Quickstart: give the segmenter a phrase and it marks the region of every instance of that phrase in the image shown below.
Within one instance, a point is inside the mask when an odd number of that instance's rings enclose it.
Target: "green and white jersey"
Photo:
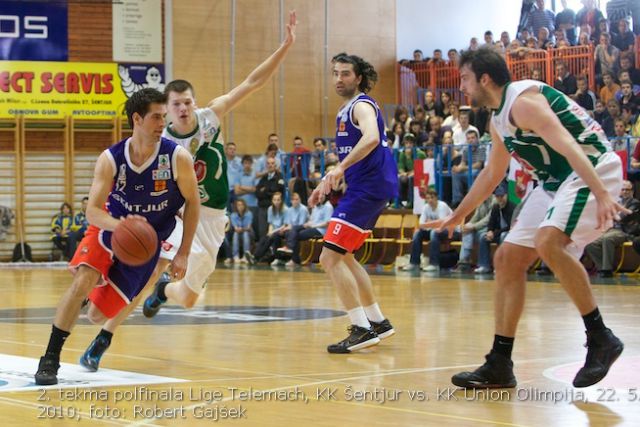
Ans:
[[[172,127],[171,123],[164,129],[163,136],[186,148],[194,157],[194,165],[199,189],[201,205],[216,209],[225,209],[227,205],[229,188],[227,174],[227,162],[224,152],[224,144],[220,131],[220,121],[216,114],[209,108],[196,109],[197,125],[193,131],[185,135],[178,134]]]
[[[565,157],[556,151],[539,136],[532,132],[523,130],[514,126],[510,119],[511,109],[515,101],[520,94],[531,87],[536,87],[546,100],[562,124],[574,138],[595,167],[602,154],[612,150],[603,131],[598,123],[588,115],[586,111],[563,93],[541,82],[533,80],[524,80],[510,83],[505,86],[500,107],[492,115],[492,124],[495,130],[503,139],[506,147],[511,154],[531,176],[543,182],[545,190],[555,191],[566,178],[574,171]]]

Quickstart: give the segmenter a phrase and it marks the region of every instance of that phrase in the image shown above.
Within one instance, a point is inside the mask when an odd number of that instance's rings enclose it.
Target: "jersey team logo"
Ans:
[[[170,169],[169,156],[168,154],[162,154],[158,156],[158,169],[164,170],[169,169]]]
[[[202,160],[197,160],[194,164],[195,173],[196,173],[197,182],[202,182],[206,175],[207,170],[207,166],[205,162]]]

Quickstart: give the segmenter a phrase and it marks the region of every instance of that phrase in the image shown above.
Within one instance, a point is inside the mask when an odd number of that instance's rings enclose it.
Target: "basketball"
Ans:
[[[127,218],[117,226],[112,235],[111,242],[114,255],[123,263],[130,266],[139,266],[149,262],[156,252],[158,244],[158,240],[156,232],[150,224],[142,219],[134,218]]]

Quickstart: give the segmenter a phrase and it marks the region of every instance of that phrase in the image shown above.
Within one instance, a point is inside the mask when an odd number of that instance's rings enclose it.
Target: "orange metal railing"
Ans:
[[[563,61],[571,73],[575,75],[587,75],[590,89],[596,91],[594,55],[592,46],[575,46],[544,50],[522,49],[505,55],[513,80],[536,78],[553,86],[556,76],[555,68],[558,62]],[[433,91],[438,100],[440,91],[448,91],[456,101],[464,104],[464,98],[459,89],[460,81],[457,65],[447,63],[435,64],[424,62],[412,62],[405,65],[397,65],[397,103],[410,107],[423,102],[422,96],[427,89]],[[636,48],[640,49],[640,37],[636,41]],[[640,56],[640,50],[636,56],[636,62]]]

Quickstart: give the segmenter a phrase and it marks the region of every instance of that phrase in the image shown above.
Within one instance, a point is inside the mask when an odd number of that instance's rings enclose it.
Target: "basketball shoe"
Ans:
[[[369,329],[355,325],[352,325],[348,327],[349,336],[338,343],[327,346],[327,351],[330,353],[337,353],[342,354],[376,345],[381,341],[373,329]]]
[[[380,339],[384,339],[393,335],[395,331],[388,319],[385,319],[381,322],[376,322],[369,320],[373,330]]]
[[[156,284],[153,293],[144,301],[143,308],[143,313],[145,317],[150,318],[154,317],[160,309],[161,305],[166,302],[166,297],[164,300],[159,297],[158,293],[158,289],[161,284],[167,284],[171,281],[170,277],[168,273],[164,272]]]
[[[577,373],[573,381],[574,387],[588,387],[602,380],[607,374],[611,366],[621,354],[624,348],[624,344],[614,335],[610,329],[607,328],[603,330],[593,331],[587,331],[587,341],[586,346],[588,350],[586,358],[585,364]]]
[[[92,372],[96,372],[98,370],[100,361],[104,353],[108,348],[110,344],[107,338],[101,336],[97,336],[91,343],[85,352],[79,360],[79,364],[88,370]]]
[[[452,383],[458,387],[467,388],[511,388],[515,387],[517,383],[513,371],[513,362],[505,356],[492,351],[485,356],[486,362],[473,372],[462,372],[457,374],[452,377]]]
[[[54,385],[58,383],[57,375],[59,367],[59,359],[49,356],[45,354],[45,356],[41,357],[39,363],[38,370],[35,375],[35,383],[38,385]]]

